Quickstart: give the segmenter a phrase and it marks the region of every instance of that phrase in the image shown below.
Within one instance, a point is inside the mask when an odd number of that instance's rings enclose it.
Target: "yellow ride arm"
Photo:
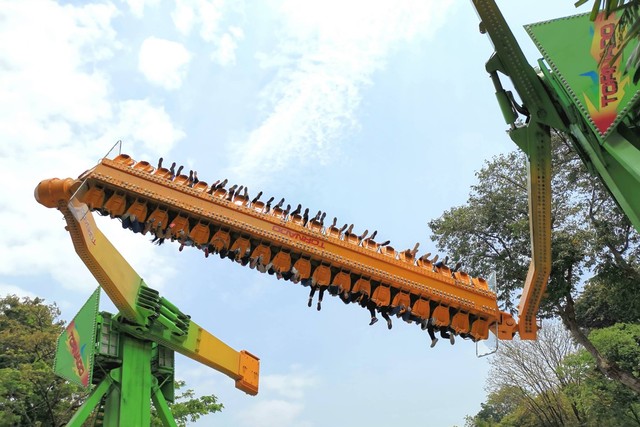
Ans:
[[[150,337],[169,348],[225,374],[236,381],[236,387],[252,395],[258,394],[259,359],[246,351],[237,352],[192,321],[168,301],[146,285],[142,279],[98,228],[88,207],[77,198],[85,189],[81,188],[81,181],[50,179],[41,182],[35,190],[35,199],[46,207],[59,209],[63,214],[76,251],[85,264],[125,318],[131,325],[126,329],[142,338]]]

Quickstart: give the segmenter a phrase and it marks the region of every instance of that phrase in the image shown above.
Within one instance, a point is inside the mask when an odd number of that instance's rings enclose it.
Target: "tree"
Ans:
[[[579,286],[587,273],[595,273],[594,280],[616,287],[625,285],[618,280],[623,276],[626,283],[640,284],[640,238],[597,178],[588,174],[582,163],[572,150],[569,142],[562,134],[554,133],[552,137],[553,152],[552,201],[552,268],[545,298],[542,303],[540,315],[544,317],[559,317],[575,339],[595,358],[597,368],[609,377],[640,393],[640,377],[599,352],[578,322],[575,299],[579,294]],[[453,208],[429,223],[438,248],[451,254],[453,258],[463,260],[467,270],[474,275],[481,275],[496,269],[499,280],[498,298],[503,308],[512,311],[525,278],[530,255],[526,182],[526,157],[515,152],[493,158],[477,175],[479,184],[473,186],[467,204]],[[615,307],[607,313],[606,318],[614,318],[618,310],[631,309],[630,319],[639,318],[640,292],[627,294],[626,308],[621,308],[615,299],[607,299],[607,306]]]
[[[487,385],[488,396],[480,411],[475,416],[467,418],[467,427],[548,426],[640,426],[640,396],[619,383],[609,380],[596,370],[594,360],[589,353],[575,345],[570,333],[558,322],[552,322],[542,329],[536,341],[521,341],[517,339],[503,343],[494,357],[490,360],[491,368]],[[625,355],[617,360],[625,360],[632,369],[638,369],[638,357],[640,353],[636,340],[640,340],[640,325],[617,325],[615,327],[592,332],[590,337],[601,352],[618,351]]]
[[[64,328],[64,322],[57,319],[61,313],[55,304],[45,304],[44,300],[39,298],[25,298],[21,299],[13,294],[0,299],[0,427],[9,426],[50,426],[55,427],[64,425],[87,398],[88,392],[78,386],[69,383],[55,375],[53,371],[53,364],[58,337]],[[188,390],[175,398],[175,402],[169,405],[178,425],[184,426],[189,421],[196,421],[200,416],[220,411],[223,407],[213,394],[196,398],[193,390]],[[185,383],[180,381],[176,385],[181,388]],[[161,425],[156,417],[153,425]]]
[[[223,404],[217,402],[217,397],[214,395],[207,395],[196,398],[193,390],[187,389],[184,393],[177,395],[173,403],[169,404],[174,418],[178,426],[183,427],[187,425],[187,422],[195,422],[202,416],[212,413],[219,412],[224,408]],[[163,423],[153,407],[152,412],[152,421],[151,425],[155,427],[161,427]],[[175,381],[175,389],[177,390],[185,386],[185,381]]]
[[[473,417],[467,417],[466,422],[466,427],[492,427],[500,425],[505,425],[507,420],[520,412],[525,405],[523,401],[518,398],[519,394],[518,389],[507,386],[503,386],[489,392],[486,403],[481,403],[481,410]],[[522,417],[516,415],[517,419]]]
[[[574,376],[580,380],[565,387],[564,391],[576,404],[584,414],[590,425],[640,426],[640,395],[617,382],[610,380],[602,375],[595,367],[595,360],[588,352],[582,350],[565,358],[561,365],[560,370],[574,372]],[[640,359],[640,325],[617,324],[612,327],[592,331],[589,337],[596,347],[609,358],[616,359],[619,365],[638,372]]]
[[[498,353],[491,361],[491,370],[488,383],[489,389],[496,392],[505,388],[511,390],[523,410],[519,411],[520,417],[532,415],[535,419],[534,424],[546,426],[580,424],[584,418],[573,401],[567,398],[562,389],[576,380],[571,371],[558,369],[565,357],[576,352],[577,349],[569,333],[558,323],[550,323],[539,334],[539,338],[534,341],[525,341],[515,340],[502,343]]]
[[[11,295],[0,299],[0,426],[58,426],[64,424],[85,399],[86,393],[80,388],[64,381],[53,373],[52,366],[55,354],[56,341],[63,328],[63,322],[56,320],[61,311],[54,305],[45,305],[43,300],[39,298],[20,300],[17,296]]]

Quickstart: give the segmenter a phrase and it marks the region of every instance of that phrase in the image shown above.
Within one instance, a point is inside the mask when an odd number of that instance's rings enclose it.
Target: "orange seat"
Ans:
[[[133,166],[133,170],[134,169],[142,171],[149,173],[153,171],[154,167],[146,161],[139,161]]]
[[[249,201],[248,197],[243,196],[245,195],[236,194],[233,198],[233,203],[238,206],[246,206],[249,202]]]
[[[131,166],[136,163],[135,162],[129,155],[125,154],[119,154],[118,156],[114,158],[114,162],[123,164],[127,166]]]
[[[189,235],[189,223],[188,218],[180,215],[178,215],[170,222],[169,227],[169,237],[178,238],[185,237]]]
[[[399,252],[398,253],[398,259],[401,261],[412,264],[415,262],[415,258],[414,254],[415,253],[408,249],[407,250]]]
[[[303,216],[301,215],[297,214],[291,216],[290,219],[293,223],[298,225],[301,226],[303,225]]]
[[[222,230],[222,229],[215,232],[209,243],[213,248],[214,252],[220,252],[228,250],[230,243],[230,235],[228,230]]]
[[[103,188],[97,187],[90,187],[87,192],[85,192],[81,199],[89,208],[91,210],[102,209],[105,201],[105,193]]]
[[[421,258],[419,258],[416,263],[417,266],[425,269],[429,271],[433,271],[433,264],[428,260]]]
[[[213,194],[214,197],[216,198],[223,199],[226,197],[227,193],[227,192],[225,189],[221,188],[222,189],[217,189]]]
[[[459,334],[461,333],[465,334],[469,332],[470,328],[469,315],[468,313],[462,311],[458,311],[453,317],[451,323],[451,327],[455,332]]]
[[[308,279],[311,275],[311,264],[309,259],[304,258],[300,257],[295,263],[293,267],[297,272],[294,278],[294,281]]]
[[[396,257],[396,253],[393,247],[389,246],[382,246],[380,249],[380,253],[386,256],[394,258]]]
[[[263,213],[264,211],[265,203],[261,201],[258,201],[254,203],[250,206],[254,209],[253,210],[259,213]]]
[[[115,193],[105,202],[104,208],[109,214],[111,218],[118,217],[124,214],[126,207],[126,199],[124,193]]]
[[[351,278],[349,273],[342,271],[335,275],[331,284],[337,287],[339,292],[350,292],[351,288]]]
[[[187,185],[189,179],[190,178],[186,175],[181,174],[181,175],[175,177],[173,181],[174,182],[178,184],[185,185]]]
[[[193,189],[199,192],[203,192],[207,190],[208,189],[208,185],[207,183],[203,181],[198,181],[193,187]]]
[[[454,278],[459,281],[464,283],[464,284],[468,285],[472,284],[471,279],[471,277],[465,272],[457,271],[459,272],[452,273],[454,274]]]
[[[476,287],[483,290],[488,290],[488,284],[486,280],[480,277],[476,278],[472,278],[472,284]]]
[[[346,232],[344,236],[344,241],[345,241],[351,244],[358,245],[359,245],[359,240],[357,235],[353,233],[346,234]]]
[[[322,232],[322,223],[316,220],[310,220],[308,224],[309,229],[310,229],[315,232],[320,233]]]
[[[411,307],[410,295],[411,294],[400,291],[395,295],[391,304],[391,307],[398,307],[402,306],[407,307]]]
[[[128,214],[131,220],[135,220],[142,223],[146,221],[147,215],[147,207],[146,202],[142,202],[137,200],[127,209],[126,214]]]
[[[428,319],[430,316],[430,305],[429,301],[419,297],[413,305],[412,310],[412,314],[424,320]]]
[[[443,326],[448,327],[450,323],[449,307],[443,305],[439,305],[433,310],[432,317],[434,326],[439,327]]]
[[[250,258],[255,260],[262,256],[261,264],[266,265],[270,262],[271,258],[271,250],[269,246],[261,243],[254,249],[250,257]]]
[[[370,239],[364,239],[362,243],[362,246],[370,250],[377,251],[379,247],[380,247],[378,243],[373,240],[369,238]]]
[[[470,333],[474,340],[483,340],[488,338],[489,328],[488,321],[480,318],[478,318],[472,324]]]
[[[210,236],[210,229],[208,225],[204,223],[198,222],[191,230],[189,234],[190,239],[193,241],[196,246],[200,246],[208,243]]]
[[[272,259],[273,268],[276,272],[283,273],[288,272],[291,268],[291,258],[289,252],[279,251],[275,256],[273,260]]]
[[[371,285],[369,279],[359,278],[355,283],[351,291],[351,293],[357,294],[358,293],[362,293],[367,295],[371,295]]]
[[[322,264],[315,268],[312,275],[312,279],[313,283],[318,285],[324,287],[328,286],[331,282],[331,270],[329,266]]]
[[[375,289],[371,297],[371,301],[375,303],[379,307],[386,307],[390,305],[391,299],[390,287],[385,285],[378,285]]]
[[[152,175],[157,176],[163,178],[169,179],[171,177],[171,173],[169,169],[165,168],[158,168],[160,169],[156,169],[152,174]]]
[[[448,277],[452,277],[452,273],[450,268],[447,266],[443,265],[443,266],[434,268],[436,271]]]
[[[340,235],[340,229],[336,227],[332,226],[328,228],[327,227],[326,232],[327,236],[334,238],[339,239]]]
[[[275,217],[282,219],[284,219],[284,210],[280,208],[274,208],[273,210],[272,208],[271,214]]]
[[[168,224],[168,211],[158,208],[156,208],[147,219],[147,223],[148,229],[145,226],[145,230],[151,229],[155,231],[160,230],[167,228]]]
[[[250,254],[251,249],[251,245],[249,239],[245,237],[238,237],[233,243],[230,249],[230,252],[238,251],[235,257],[235,261]]]

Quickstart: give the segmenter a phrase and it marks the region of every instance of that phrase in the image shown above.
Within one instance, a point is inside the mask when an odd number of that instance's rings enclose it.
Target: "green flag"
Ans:
[[[607,19],[602,11],[594,22],[589,19],[589,14],[578,15],[524,26],[526,30],[586,121],[599,139],[601,143],[637,102],[640,95],[640,86],[634,85],[630,75],[623,74],[627,59],[637,44],[637,40],[630,42],[615,62],[611,63],[611,59],[618,51],[617,44],[621,38],[616,26],[621,12],[611,14]]]
[[[96,322],[99,306],[100,288],[97,288],[77,314],[58,338],[57,349],[54,368],[56,374],[71,382],[88,388],[92,382],[92,368],[95,350],[96,334]]]

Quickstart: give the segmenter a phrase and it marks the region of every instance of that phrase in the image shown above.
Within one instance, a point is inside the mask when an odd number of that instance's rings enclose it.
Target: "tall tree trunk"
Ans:
[[[618,367],[615,363],[609,361],[602,355],[579,327],[575,317],[574,300],[568,292],[565,296],[566,303],[564,307],[560,307],[559,313],[564,325],[568,328],[575,340],[585,348],[595,359],[597,369],[603,374],[613,380],[620,382],[635,392],[640,394],[640,379],[636,377],[631,373]]]

